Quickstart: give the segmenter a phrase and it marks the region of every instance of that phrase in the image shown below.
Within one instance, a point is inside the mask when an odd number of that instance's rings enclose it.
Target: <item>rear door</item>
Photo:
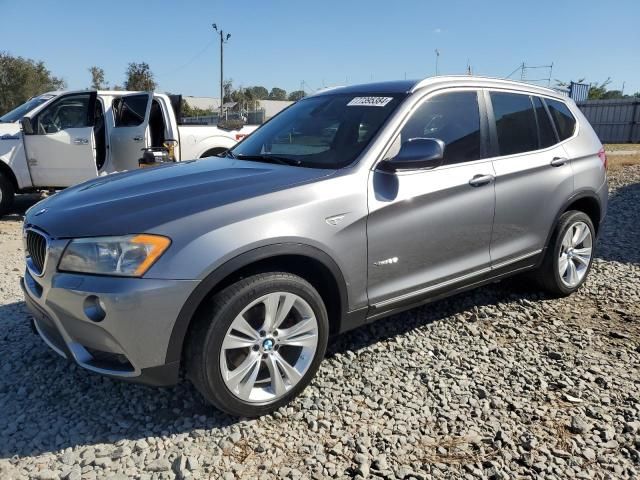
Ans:
[[[572,193],[574,188],[572,168],[565,151],[558,139],[545,104],[539,96],[510,91],[486,91],[494,156],[493,162],[496,174],[496,210],[491,245],[491,255],[494,266],[529,259],[535,259],[544,247],[558,213]]]
[[[29,169],[34,187],[66,187],[79,183],[97,176],[94,133],[93,128],[96,97],[96,92],[83,92],[64,95],[57,99],[40,111],[31,119],[34,129],[33,133],[24,135],[25,148]]]
[[[142,150],[150,145],[148,128],[152,97],[152,93],[138,93],[125,95],[115,98],[112,102],[112,108],[114,123],[110,136],[111,158],[114,170],[118,171],[138,169],[138,161],[142,155]]]
[[[493,166],[491,160],[487,159],[482,134],[487,131],[484,109],[479,107],[477,90],[457,90],[431,95],[419,104],[402,128],[394,144],[398,145],[412,138],[437,138],[445,142],[445,164],[430,170],[419,170],[391,173],[376,170],[371,173],[369,183],[369,214],[367,228],[369,266],[368,273],[368,293],[371,304],[381,311],[403,302],[411,303],[414,299],[445,286],[485,272],[491,268],[489,251],[494,210]]]

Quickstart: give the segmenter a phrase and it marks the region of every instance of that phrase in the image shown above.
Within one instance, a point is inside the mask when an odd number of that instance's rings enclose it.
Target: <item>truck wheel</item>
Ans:
[[[589,216],[580,211],[573,210],[564,213],[560,218],[557,227],[549,244],[542,264],[536,274],[536,279],[543,288],[554,295],[565,296],[570,294],[577,290],[585,281],[592,264],[596,238],[594,226]]]
[[[306,387],[316,372],[325,354],[329,329],[326,308],[318,292],[305,280],[295,275],[280,272],[254,275],[231,285],[215,295],[196,319],[194,327],[189,335],[186,353],[187,376],[207,400],[218,408],[234,416],[255,417],[271,412],[286,404]]]
[[[9,210],[13,203],[15,191],[14,187],[12,183],[4,174],[0,172],[0,215],[6,214]]]

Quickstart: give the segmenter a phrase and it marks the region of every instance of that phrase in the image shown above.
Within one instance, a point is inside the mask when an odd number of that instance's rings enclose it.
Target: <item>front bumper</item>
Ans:
[[[168,280],[108,277],[57,272],[41,278],[33,276],[28,268],[21,282],[27,306],[33,315],[33,325],[48,346],[62,356],[89,370],[116,378],[154,385],[174,385],[178,379],[179,361],[166,363],[167,350],[173,327],[180,310],[198,282],[187,280]],[[106,314],[102,320],[95,322],[92,307],[98,301]]]

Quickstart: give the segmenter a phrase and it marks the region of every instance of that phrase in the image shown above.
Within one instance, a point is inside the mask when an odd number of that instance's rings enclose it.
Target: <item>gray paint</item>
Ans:
[[[162,365],[177,313],[198,284],[233,259],[261,247],[280,244],[305,245],[324,252],[339,268],[347,286],[345,313],[376,305],[390,305],[397,300],[444,285],[449,286],[540,253],[559,214],[577,191],[599,196],[603,211],[606,206],[606,175],[597,154],[602,145],[573,103],[553,90],[512,82],[463,76],[435,78],[419,82],[389,82],[364,87],[352,86],[340,91],[361,92],[411,92],[353,165],[339,170],[320,170],[216,158],[103,177],[72,188],[44,200],[27,212],[25,224],[38,226],[53,238],[48,267],[42,280],[45,295],[32,299],[48,313],[67,336],[76,331],[81,341],[112,342],[128,356],[137,370]],[[376,170],[411,111],[432,94],[454,88],[527,92],[566,101],[581,123],[573,137],[553,147],[512,157],[491,158],[429,170],[390,174]],[[131,233],[154,233],[169,236],[173,244],[142,279],[119,279],[57,273],[54,268],[68,237],[116,235]],[[88,323],[79,306],[89,292],[104,294],[109,307],[106,320],[87,335],[64,325],[68,322]],[[476,175],[493,175],[494,181],[475,188],[468,181]],[[551,159],[563,155],[571,160],[559,167],[550,166]]]

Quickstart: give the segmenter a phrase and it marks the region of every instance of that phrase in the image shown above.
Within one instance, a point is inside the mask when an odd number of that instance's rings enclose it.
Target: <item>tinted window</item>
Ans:
[[[141,94],[118,98],[113,101],[113,108],[116,127],[138,126],[144,122],[149,96],[146,94]]]
[[[85,94],[78,94],[65,96],[54,102],[39,113],[36,118],[36,128],[38,133],[42,134],[53,133],[72,128],[80,128],[90,126],[89,106],[90,100],[90,93]]]
[[[563,103],[559,101],[548,99],[544,99],[547,105],[555,123],[557,131],[561,141],[571,137],[574,133],[576,121],[567,106]]]
[[[531,151],[538,149],[537,126],[534,112],[530,97],[526,95],[495,92],[490,93],[496,124],[499,148],[499,152],[501,156]]]
[[[533,97],[534,106],[538,123],[540,144],[540,148],[545,148],[551,146],[556,143],[556,137],[548,114],[540,98],[538,97]]]
[[[237,157],[278,157],[301,163],[303,167],[326,168],[340,168],[353,162],[368,144],[388,117],[398,106],[404,95],[364,93],[360,94],[327,94],[310,97],[299,101],[279,114],[241,142],[230,151]]]
[[[436,96],[424,102],[412,115],[401,131],[401,142],[403,143],[413,138],[434,138],[442,140],[445,144],[445,163],[450,164],[476,160],[480,158],[480,119],[476,92],[452,92]]]

